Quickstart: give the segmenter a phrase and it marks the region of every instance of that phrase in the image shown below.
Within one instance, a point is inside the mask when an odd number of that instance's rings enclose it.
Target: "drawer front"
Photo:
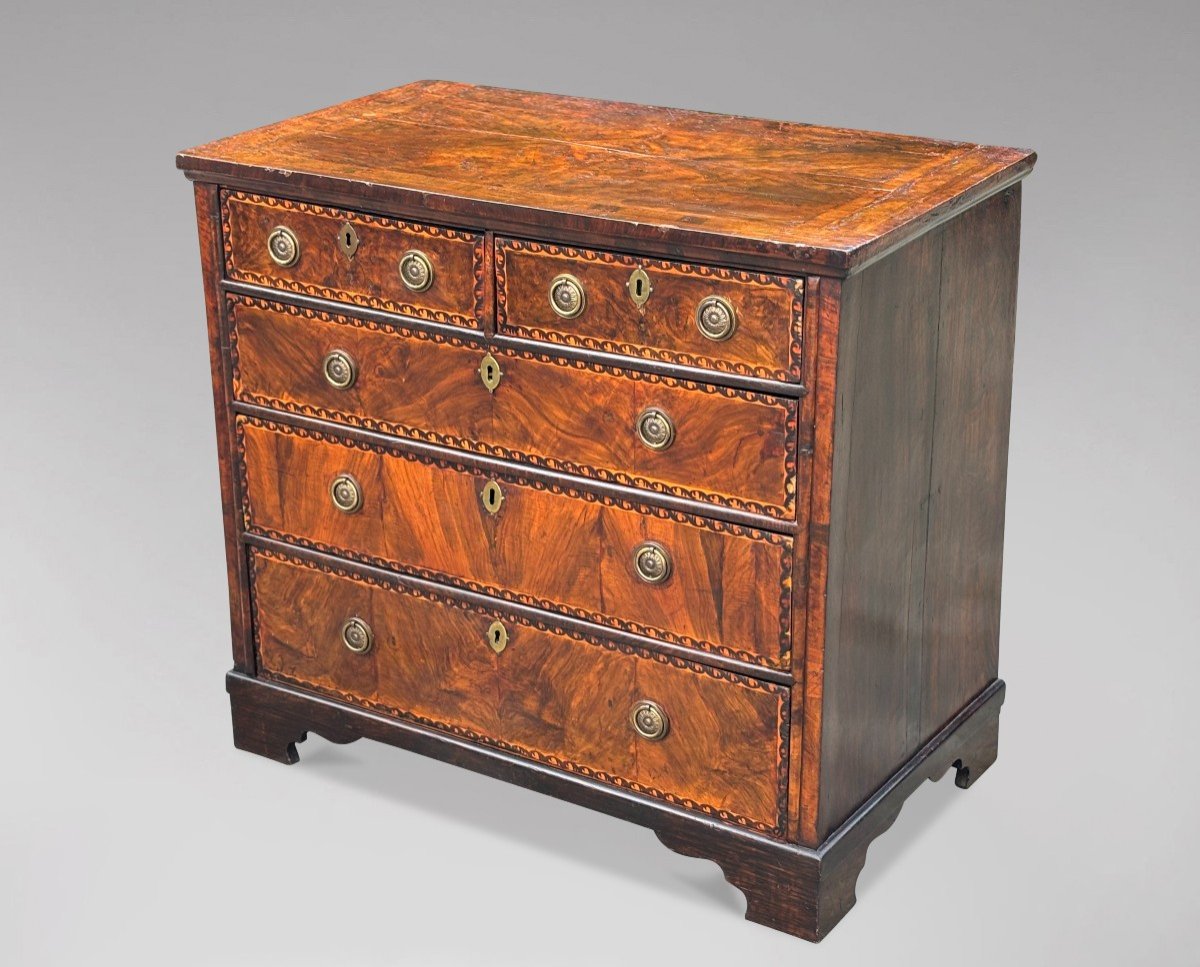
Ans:
[[[768,683],[527,622],[504,612],[476,609],[456,600],[333,565],[308,563],[273,551],[251,550],[255,628],[261,674],[466,738],[767,833],[781,836],[785,825],[788,688]],[[631,715],[644,702],[653,702],[663,716],[643,718],[642,728],[667,722],[665,737],[654,740],[636,732]],[[345,641],[368,648],[365,652],[351,651]],[[362,623],[343,631],[353,618]]]
[[[665,641],[776,667],[789,664],[792,537],[624,503],[510,474],[499,475],[396,448],[383,448],[327,433],[240,416],[238,426],[246,530],[389,567]],[[334,480],[348,473],[357,487],[361,505],[349,513],[337,509],[330,494]]]
[[[545,243],[500,238],[496,240],[497,331],[517,336],[756,377],[786,381],[801,380],[803,280],[565,247]],[[565,293],[555,287],[564,276],[570,277]],[[576,282],[583,297],[577,302],[572,287]],[[553,304],[552,288],[561,299],[557,309]]]
[[[790,520],[794,519],[797,405],[795,400],[565,360],[529,352],[491,347],[491,353],[502,375],[494,393],[486,388],[478,372],[488,350],[481,342],[294,307],[240,296],[229,299],[233,321],[235,394],[239,400],[562,471]],[[674,437],[667,449],[650,449],[638,435],[638,421],[649,410],[660,410],[674,425]],[[356,373],[352,386],[337,389],[325,377],[323,359],[335,350],[352,358]]]
[[[480,329],[484,306],[483,235],[240,192],[224,192],[222,199],[222,221],[227,277],[234,280],[405,314],[422,319]],[[280,230],[291,235],[279,237],[273,234]]]

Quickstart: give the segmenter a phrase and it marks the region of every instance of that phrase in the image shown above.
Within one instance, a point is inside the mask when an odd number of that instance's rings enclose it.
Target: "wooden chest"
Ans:
[[[716,861],[747,897],[749,919],[818,940],[848,911],[867,848],[918,784],[953,769],[965,787],[994,761],[1003,684],[996,674],[1021,180],[1035,160],[1025,151],[423,81],[186,151],[177,160],[195,187],[213,373],[235,662],[227,678],[236,746],[288,763],[309,730],[340,743],[368,736],[649,825],[669,848]]]

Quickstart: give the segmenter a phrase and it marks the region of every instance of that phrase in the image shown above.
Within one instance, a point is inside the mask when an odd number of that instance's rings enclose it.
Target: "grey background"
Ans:
[[[1198,668],[1197,368],[1197,5],[1190,3],[779,3],[360,3],[30,4],[4,10],[0,47],[1,332],[0,617],[4,699],[0,704],[0,960],[14,964],[251,964],[872,963],[1195,963],[1198,793],[1191,698]],[[211,401],[190,187],[172,166],[176,149],[425,76],[1037,148],[1041,161],[1026,185],[1005,568],[1002,673],[1009,683],[998,766],[969,793],[927,783],[868,857],[856,909],[820,948],[742,921],[743,901],[712,864],[671,855],[645,830],[389,748],[308,741],[292,770],[232,750],[222,676],[230,661]]]

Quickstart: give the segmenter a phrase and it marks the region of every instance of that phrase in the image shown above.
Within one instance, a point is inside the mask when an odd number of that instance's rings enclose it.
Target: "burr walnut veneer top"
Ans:
[[[509,231],[604,232],[662,246],[792,261],[815,270],[842,275],[1027,174],[1036,159],[1031,151],[423,80],[181,152],[176,163],[200,180],[242,183],[303,196],[348,192],[390,214],[418,209],[456,225],[488,224]]]

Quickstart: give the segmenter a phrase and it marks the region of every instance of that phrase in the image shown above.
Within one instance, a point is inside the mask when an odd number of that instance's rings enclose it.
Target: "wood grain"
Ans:
[[[803,280],[723,269],[499,237],[496,241],[497,331],[547,342],[663,360],[677,364],[784,381],[800,381]],[[709,340],[696,325],[696,308],[709,296],[723,297],[733,308],[737,325],[726,341]],[[578,278],[587,295],[584,311],[574,319],[563,319],[552,310],[548,295],[552,281],[563,272]],[[629,275],[639,267],[649,275],[650,296],[640,308],[628,293]]]
[[[485,315],[483,255],[483,234],[461,232],[432,225],[400,221],[317,205],[239,192],[222,192],[222,230],[227,275],[230,279],[402,313],[421,319],[480,329]],[[413,292],[404,285],[399,272],[400,258],[413,249],[427,256],[433,268],[433,280],[424,292]],[[300,258],[293,266],[282,267],[271,260],[266,243],[272,231],[280,225],[292,231],[299,241]],[[360,242],[352,257],[346,256],[338,246],[338,235],[345,223],[352,225]]]
[[[696,810],[731,823],[780,836],[784,824],[788,688],[712,669],[532,624],[502,611],[478,611],[449,596],[425,592],[401,583],[255,548],[251,553],[257,639],[262,673],[358,704]],[[636,736],[628,720],[634,703],[644,697],[658,702],[670,716],[670,732],[657,744]],[[367,621],[374,633],[374,647],[365,654],[354,654],[341,642],[340,627],[351,616]],[[497,655],[485,640],[488,627],[499,618],[509,634],[507,647]]]
[[[792,537],[606,503],[588,492],[569,492],[514,474],[497,474],[395,448],[373,447],[344,436],[243,417],[238,422],[246,529],[267,537],[285,539],[424,576],[654,638],[780,668],[790,663],[790,608],[793,542]],[[633,550],[644,541],[659,542],[674,562],[670,576],[661,584],[645,584],[633,570]],[[330,482],[340,473],[350,473],[364,490],[360,511],[345,515],[329,499]],[[501,483],[502,503],[494,515],[485,508],[480,495],[488,481]]]
[[[784,253],[799,266],[845,271],[923,231],[934,220],[954,213],[1028,172],[1036,156],[1020,150],[431,81],[425,81],[359,99],[182,152],[178,166],[208,180],[246,178],[326,195],[352,189],[370,205],[438,211],[458,224],[519,224],[539,228],[566,227],[630,240],[693,244],[749,254]]]
[[[486,347],[453,334],[372,322],[242,297],[230,297],[235,329],[235,396],[239,400],[434,443],[784,519],[790,518],[795,498],[795,400],[557,358],[511,348],[491,347],[504,375],[494,395],[483,386],[478,373]],[[665,451],[651,451],[639,441],[635,428],[637,416],[650,405],[664,409],[676,424],[676,441]],[[332,388],[322,376],[321,361],[333,348],[348,351],[358,364],[359,378],[349,391]]]

